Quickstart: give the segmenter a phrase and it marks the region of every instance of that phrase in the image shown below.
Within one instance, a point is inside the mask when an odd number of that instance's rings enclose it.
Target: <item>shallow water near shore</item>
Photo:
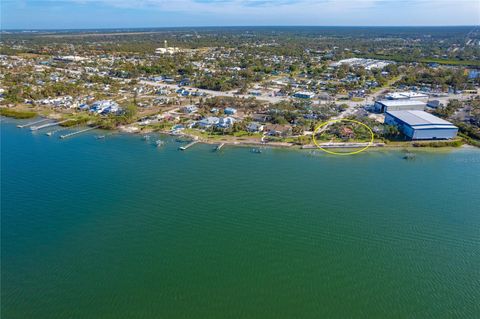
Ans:
[[[213,152],[214,145],[196,145],[182,153],[175,138],[162,136],[166,144],[155,148],[155,136],[147,143],[138,135],[89,132],[66,140],[14,127],[19,121],[1,120],[1,226],[2,318],[438,318],[475,318],[480,316],[480,175],[480,149],[466,148],[435,152],[418,151],[414,160],[404,160],[402,151],[365,152],[354,156],[337,157],[320,153],[312,157],[309,152],[267,148],[260,154],[251,153],[250,148],[225,147],[219,152]],[[96,134],[105,134],[105,139],[95,139]]]

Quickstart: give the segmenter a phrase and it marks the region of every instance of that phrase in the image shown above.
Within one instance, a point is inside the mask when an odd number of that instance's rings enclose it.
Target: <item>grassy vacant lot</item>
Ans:
[[[21,111],[5,108],[0,108],[0,115],[17,119],[26,119],[33,118],[37,116],[37,114],[36,112],[28,111]]]
[[[462,146],[466,141],[462,138],[458,138],[453,140],[439,140],[435,141],[431,140],[425,141],[385,141],[388,147],[409,147],[430,148],[453,147],[458,147]]]

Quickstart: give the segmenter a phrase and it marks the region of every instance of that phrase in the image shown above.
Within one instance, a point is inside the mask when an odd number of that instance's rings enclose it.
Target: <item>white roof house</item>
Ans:
[[[208,128],[212,126],[217,125],[219,122],[219,118],[217,117],[206,117],[198,122],[199,127],[204,128]]]
[[[300,91],[302,92],[297,92],[292,96],[299,98],[310,99],[315,97],[315,93],[306,91]]]
[[[232,127],[236,120],[234,118],[230,117],[221,117],[218,122],[218,126],[223,128],[227,128]]]
[[[183,112],[188,113],[194,113],[198,111],[198,107],[194,105],[189,105],[187,106],[186,106],[182,108]]]
[[[123,110],[122,109],[115,101],[109,100],[100,100],[102,101],[97,101],[93,103],[90,107],[90,112],[101,114],[114,113],[119,113]]]

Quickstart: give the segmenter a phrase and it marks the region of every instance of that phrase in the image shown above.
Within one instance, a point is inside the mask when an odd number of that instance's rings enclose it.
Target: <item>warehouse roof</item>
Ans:
[[[453,124],[447,121],[428,113],[423,111],[413,110],[407,110],[403,111],[387,111],[386,113],[407,124],[411,126],[415,126],[417,128],[429,128],[427,129],[436,128],[456,128]]]
[[[422,105],[426,106],[426,103],[421,101],[415,100],[408,99],[404,100],[384,100],[376,101],[376,103],[380,103],[388,107],[391,106],[401,106],[418,105]]]
[[[395,99],[393,100],[400,99],[405,99],[424,98],[428,98],[428,95],[421,93],[410,91],[406,92],[396,92],[388,94],[385,96],[389,99]]]

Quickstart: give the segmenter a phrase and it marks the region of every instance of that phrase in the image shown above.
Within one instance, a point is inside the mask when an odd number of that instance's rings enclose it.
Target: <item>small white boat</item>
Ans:
[[[408,160],[414,160],[416,157],[414,153],[411,153],[410,152],[406,153],[403,157],[403,159]]]
[[[105,137],[105,135],[100,135],[96,136],[96,139],[104,139]]]

